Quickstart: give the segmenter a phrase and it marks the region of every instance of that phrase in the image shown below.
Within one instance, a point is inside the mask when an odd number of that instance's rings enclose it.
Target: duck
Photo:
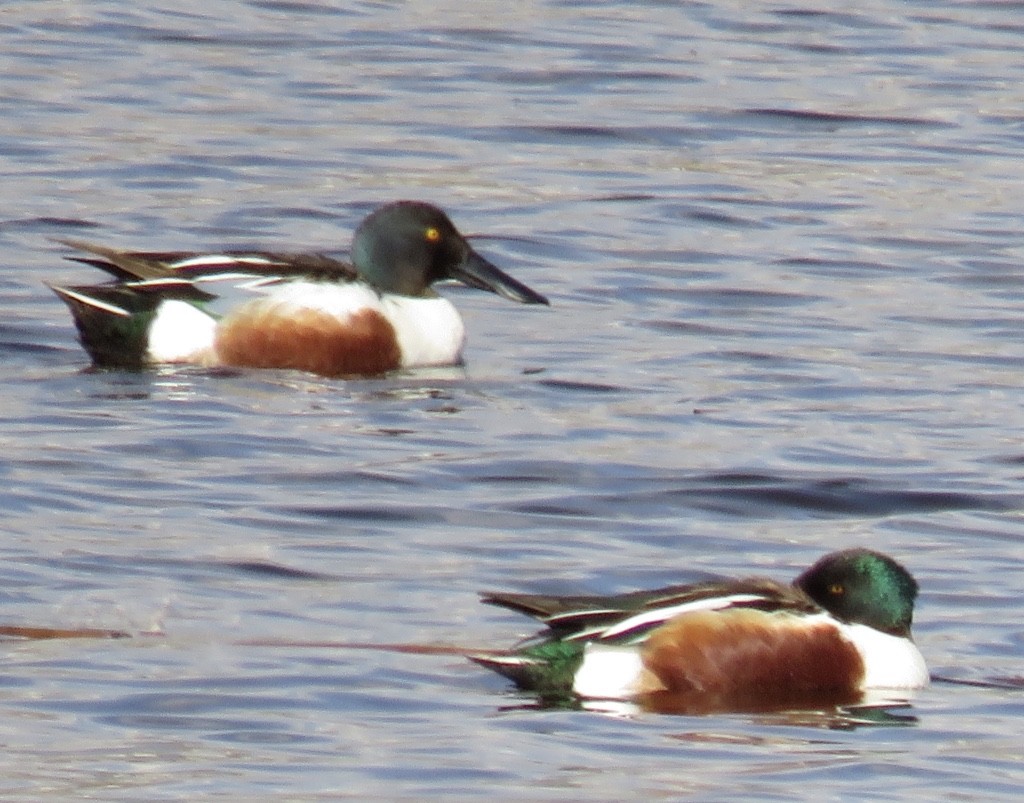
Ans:
[[[657,710],[699,713],[857,704],[874,692],[906,692],[927,687],[930,677],[924,658],[912,638],[911,628],[918,583],[900,563],[885,554],[862,547],[826,554],[788,585],[762,577],[694,583],[610,596],[554,596],[501,592],[484,592],[481,601],[532,616],[547,628],[509,650],[469,654],[468,658],[547,700],[647,701]]]
[[[548,299],[510,276],[474,250],[443,211],[430,203],[404,200],[388,203],[372,211],[352,235],[351,263],[322,254],[253,251],[191,252],[133,252],[71,238],[57,241],[80,252],[67,258],[104,270],[113,280],[98,285],[49,285],[70,309],[82,344],[96,367],[138,369],[161,364],[187,364],[209,367],[294,369],[328,377],[371,376],[408,368],[461,365],[466,336],[464,324],[455,306],[432,289],[436,283],[451,280],[525,304],[549,305]]]

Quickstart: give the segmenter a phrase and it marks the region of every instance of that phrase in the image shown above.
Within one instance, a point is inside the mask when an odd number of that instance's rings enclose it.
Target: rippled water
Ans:
[[[39,1],[0,8],[0,185],[2,416],[0,625],[126,629],[134,639],[10,641],[0,645],[0,786],[7,796],[185,797],[492,796],[507,798],[1017,798],[1023,785],[1020,591],[1024,408],[1022,402],[1024,19],[1012,3],[671,4],[667,3],[92,3]],[[612,718],[584,711],[536,710],[498,678],[456,657],[341,648],[329,642],[501,647],[533,629],[528,621],[478,604],[478,589],[608,592],[752,572],[789,579],[826,551],[868,544],[904,560],[922,584],[915,634],[936,675],[1011,687],[937,683],[880,728],[823,715]],[[402,196],[439,202],[492,260],[554,301],[551,310],[526,308],[474,291],[450,288],[471,333],[465,369],[347,382],[277,372],[90,372],[65,309],[42,282],[95,279],[49,238],[74,235],[135,247],[285,246],[345,251],[352,228],[377,203]]]

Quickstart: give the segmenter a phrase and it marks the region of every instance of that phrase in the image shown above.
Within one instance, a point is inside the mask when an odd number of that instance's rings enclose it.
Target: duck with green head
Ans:
[[[87,255],[72,258],[111,273],[115,281],[100,285],[51,287],[70,307],[83,344],[96,365],[134,368],[163,363],[298,369],[328,376],[374,375],[400,368],[461,364],[465,329],[455,306],[432,290],[436,283],[450,279],[524,304],[548,304],[546,298],[509,276],[475,251],[440,209],[424,202],[398,201],[375,210],[354,233],[350,263],[320,254],[238,251],[213,253],[125,251],[76,240],[61,241]],[[221,309],[229,297],[242,293],[241,303]]]
[[[825,703],[854,704],[872,690],[913,690],[928,685],[929,675],[923,658],[910,635],[917,583],[907,570],[889,556],[867,549],[851,549],[826,555],[788,585],[762,578],[707,582],[611,596],[549,596],[498,592],[483,594],[483,601],[531,615],[546,624],[547,630],[507,652],[470,655],[475,661],[548,698],[627,700],[674,695],[686,710],[745,710]]]

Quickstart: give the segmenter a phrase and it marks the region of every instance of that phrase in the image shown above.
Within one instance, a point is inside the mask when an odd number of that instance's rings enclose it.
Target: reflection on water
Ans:
[[[717,714],[749,715],[756,722],[767,725],[851,730],[863,726],[905,726],[918,724],[919,718],[912,711],[907,694],[902,691],[899,695],[874,693],[869,699],[861,697],[844,702],[836,700],[834,695],[809,696],[783,701],[752,698],[743,704],[734,699],[722,701],[704,694],[662,693],[647,695],[634,701],[590,699],[582,700],[571,695],[563,697],[545,696],[538,698],[519,692],[524,699],[522,704],[500,706],[502,711],[580,710],[620,717],[639,718],[646,714],[705,717]]]

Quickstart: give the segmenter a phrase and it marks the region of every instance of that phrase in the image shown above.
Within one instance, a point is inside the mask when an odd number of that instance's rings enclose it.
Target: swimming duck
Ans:
[[[482,653],[468,657],[512,680],[519,687],[552,698],[571,694],[581,699],[630,700],[658,695],[676,695],[682,711],[769,709],[807,702],[855,703],[871,690],[909,690],[926,686],[930,678],[924,659],[911,638],[912,613],[919,586],[909,572],[892,558],[869,549],[850,549],[826,555],[788,585],[762,578],[704,582],[612,596],[550,596],[499,592],[482,594],[482,601],[534,616],[548,629],[505,653]]]
[[[503,272],[473,249],[441,209],[424,202],[397,201],[378,208],[361,223],[353,237],[350,263],[320,254],[235,251],[212,253],[174,252],[131,252],[77,240],[60,241],[86,254],[68,258],[100,268],[115,277],[110,283],[86,286],[50,286],[70,307],[82,342],[96,365],[134,368],[163,363],[297,369],[327,376],[374,375],[401,368],[461,364],[465,335],[464,324],[453,304],[433,291],[434,283],[450,279],[526,304],[549,304],[547,299]]]

